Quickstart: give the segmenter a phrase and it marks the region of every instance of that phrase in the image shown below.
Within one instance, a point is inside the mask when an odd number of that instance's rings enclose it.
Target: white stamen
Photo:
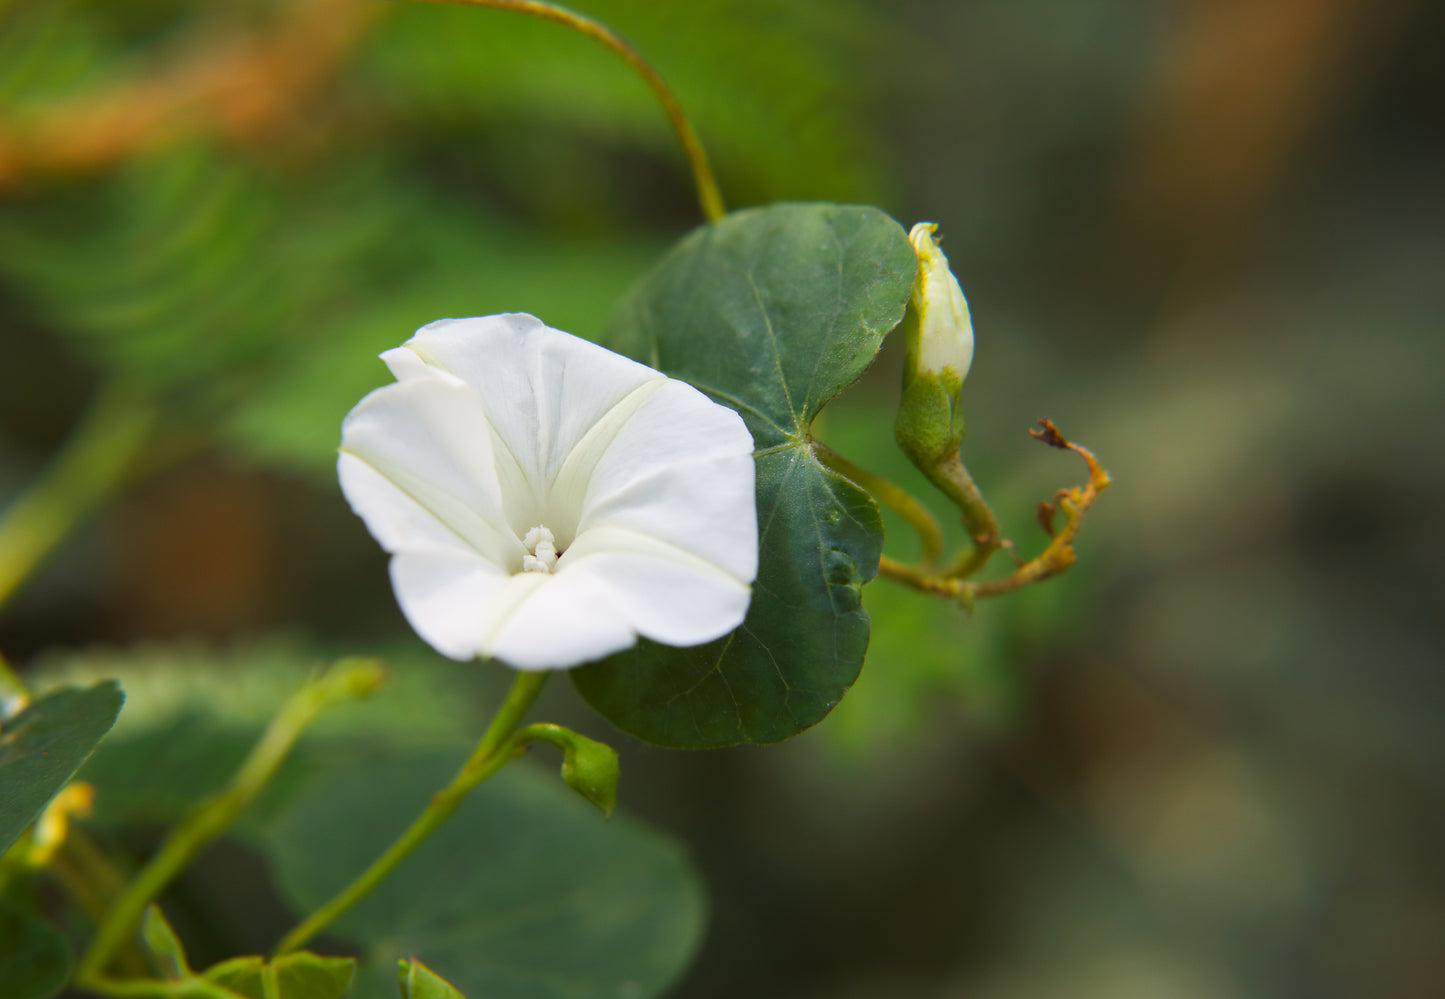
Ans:
[[[531,553],[524,556],[522,562],[523,571],[532,572],[550,573],[555,566],[558,558],[554,535],[547,527],[539,525],[530,529],[523,538],[523,545]]]

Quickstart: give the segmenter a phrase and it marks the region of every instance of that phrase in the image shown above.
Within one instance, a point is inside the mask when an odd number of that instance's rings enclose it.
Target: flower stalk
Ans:
[[[476,747],[451,782],[432,796],[426,808],[388,849],[348,886],[286,934],[273,952],[272,960],[299,949],[364,897],[454,812],[466,795],[516,755],[518,743],[514,738],[523,715],[535,700],[550,675],[549,671],[517,671],[512,686]]]

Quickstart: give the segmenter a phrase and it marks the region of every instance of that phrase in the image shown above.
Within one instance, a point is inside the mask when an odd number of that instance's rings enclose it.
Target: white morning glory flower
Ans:
[[[402,345],[380,355],[398,381],[369,393],[344,419],[338,468],[343,493],[391,557],[391,578],[401,609],[419,635],[442,654],[460,660],[491,656],[519,669],[566,668],[626,649],[641,636],[672,646],[692,646],[720,637],[742,624],[757,568],[758,544],[751,436],[736,412],[713,402],[692,386],[522,314],[435,321]]]

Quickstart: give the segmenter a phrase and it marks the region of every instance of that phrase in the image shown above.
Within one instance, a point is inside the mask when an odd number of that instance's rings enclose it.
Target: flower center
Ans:
[[[554,535],[547,527],[539,525],[530,529],[523,538],[523,544],[529,553],[523,556],[522,566],[523,572],[536,572],[550,574],[555,566],[558,558]]]

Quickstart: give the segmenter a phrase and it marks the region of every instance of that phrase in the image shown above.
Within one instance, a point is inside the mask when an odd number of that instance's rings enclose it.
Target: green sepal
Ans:
[[[561,777],[566,784],[600,809],[604,815],[610,816],[616,807],[619,775],[619,763],[617,753],[609,746],[556,724],[540,723],[525,727],[519,734],[519,741],[523,742],[535,740],[546,741],[562,749],[564,755],[560,770]]]
[[[462,993],[416,959],[398,961],[398,983],[403,999],[465,999]]]
[[[963,436],[961,409],[957,404],[961,382],[951,368],[946,368],[940,373],[920,372],[904,386],[894,426],[895,439],[912,463],[927,470],[958,448]]]

